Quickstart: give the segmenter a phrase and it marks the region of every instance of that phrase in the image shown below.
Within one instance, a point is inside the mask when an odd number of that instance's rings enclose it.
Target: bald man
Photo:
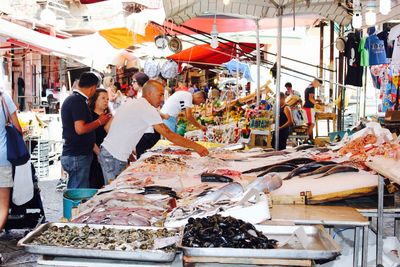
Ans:
[[[187,148],[192,149],[197,152],[200,156],[207,156],[209,152],[206,148],[194,142],[188,140],[173,132],[164,124],[160,115],[157,109],[162,103],[164,96],[164,87],[162,83],[154,80],[149,80],[142,89],[143,95],[140,99],[129,99],[118,109],[114,117],[107,128],[108,133],[101,146],[99,157],[99,161],[103,171],[105,182],[107,184],[119,174],[126,166],[130,155],[147,129],[152,127],[159,133],[174,144]]]

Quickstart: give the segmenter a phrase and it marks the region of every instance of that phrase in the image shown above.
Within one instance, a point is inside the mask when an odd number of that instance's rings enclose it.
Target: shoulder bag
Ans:
[[[8,107],[6,103],[3,95],[1,93],[1,102],[6,124],[5,126],[6,132],[7,159],[13,166],[17,166],[24,165],[30,159],[30,155],[28,151],[27,147],[20,132],[16,129],[14,125],[12,124]]]

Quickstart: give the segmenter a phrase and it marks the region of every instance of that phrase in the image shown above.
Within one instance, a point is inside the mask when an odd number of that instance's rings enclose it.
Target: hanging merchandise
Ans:
[[[182,51],[182,43],[180,39],[175,36],[176,37],[172,37],[169,41],[168,46],[170,50],[174,53],[178,53]]]
[[[249,81],[253,81],[248,64],[239,62],[239,61],[235,59],[231,59],[230,61],[223,64],[229,71],[231,75],[232,74],[238,71],[243,74],[243,78],[244,77]]]
[[[161,70],[161,75],[166,79],[170,79],[176,77],[178,74],[178,65],[175,61],[171,60],[168,60],[162,65]]]
[[[345,50],[345,42],[346,44],[345,38],[341,37],[338,37],[335,42],[335,45],[339,52],[344,52]]]
[[[388,38],[389,41],[394,40],[393,52],[392,57],[392,63],[396,63],[396,64],[400,63],[400,25],[397,25],[390,30]]]
[[[387,62],[386,53],[385,49],[384,42],[377,37],[375,27],[370,27],[368,30],[369,37],[367,38],[365,43],[365,47],[368,51],[369,55],[369,64],[370,66],[375,65],[386,64]]]
[[[153,78],[159,76],[160,72],[160,66],[158,62],[154,59],[150,59],[146,61],[144,65],[144,72],[149,78]]]
[[[156,36],[154,40],[155,42],[156,47],[160,49],[165,49],[168,45],[169,40],[167,36],[165,35],[159,35],[157,36]]]
[[[351,85],[359,87],[362,87],[363,83],[362,84],[363,72],[363,68],[360,64],[360,51],[359,53],[360,33],[358,32],[352,32],[348,34],[347,39],[345,46],[345,55],[347,59],[347,73],[345,81],[345,84]]]
[[[385,49],[386,53],[386,57],[389,59],[392,58],[393,50],[393,46],[394,42],[393,40],[389,40],[389,27],[386,25],[384,25],[384,30],[378,34],[377,35],[380,40],[384,41]]]
[[[360,41],[358,52],[360,53],[360,65],[364,67],[369,66],[369,55],[367,50],[365,46],[365,45],[367,38],[368,37],[362,37]]]

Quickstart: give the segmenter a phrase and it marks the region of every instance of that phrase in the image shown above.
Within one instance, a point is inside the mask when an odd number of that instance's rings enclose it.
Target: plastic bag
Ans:
[[[15,167],[14,181],[12,197],[12,200],[14,204],[19,206],[25,204],[33,198],[34,193],[34,189],[32,175],[31,161],[29,159],[28,162],[22,165]]]

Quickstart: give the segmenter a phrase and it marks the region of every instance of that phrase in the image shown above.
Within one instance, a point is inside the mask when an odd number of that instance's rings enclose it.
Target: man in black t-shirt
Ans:
[[[111,117],[105,114],[101,115],[97,120],[93,121],[87,102],[88,99],[93,96],[101,79],[93,72],[85,72],[80,77],[78,85],[78,90],[75,90],[70,96],[65,99],[61,109],[61,116],[63,127],[63,133],[64,144],[61,159],[62,168],[68,173],[69,178],[67,188],[89,188],[89,175],[93,154],[92,152],[95,144],[95,134],[94,130],[100,126],[106,124]]]
[[[322,80],[317,78],[315,78],[312,82],[305,90],[304,97],[305,95],[305,101],[303,107],[306,113],[307,117],[308,133],[310,142],[312,139],[313,141],[313,130],[315,123],[315,114],[314,107],[316,103],[315,96],[315,90],[320,87],[321,83],[322,85]]]

